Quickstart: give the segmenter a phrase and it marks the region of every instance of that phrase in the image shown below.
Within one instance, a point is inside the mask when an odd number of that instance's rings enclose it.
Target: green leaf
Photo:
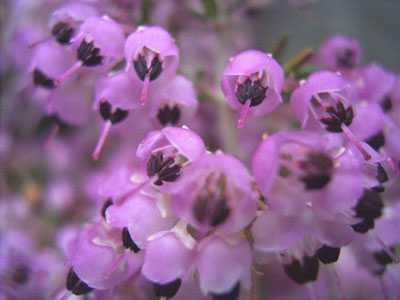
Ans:
[[[205,16],[209,18],[216,19],[218,15],[218,8],[217,4],[215,0],[202,0],[204,11]]]

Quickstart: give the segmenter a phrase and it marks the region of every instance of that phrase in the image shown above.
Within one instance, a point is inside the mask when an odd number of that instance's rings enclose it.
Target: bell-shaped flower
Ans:
[[[256,115],[262,115],[273,111],[282,101],[281,93],[284,81],[284,75],[282,67],[279,64],[271,55],[257,50],[246,50],[231,58],[224,71],[221,86],[223,92],[229,104],[232,108],[240,111],[240,115],[237,124],[238,128],[242,128],[249,113]]]
[[[202,234],[206,233],[216,228],[220,231],[227,233],[233,233],[238,232],[250,223],[254,217],[257,206],[257,194],[254,188],[254,183],[252,178],[246,168],[235,158],[229,155],[221,153],[212,154],[207,153],[184,169],[177,183],[171,188],[172,192],[173,208],[177,215],[188,223]]]
[[[147,101],[149,90],[149,86],[157,82],[163,81],[167,79],[171,79],[175,76],[179,61],[179,50],[176,45],[175,41],[167,31],[161,27],[155,26],[139,26],[136,31],[129,35],[125,43],[126,71],[134,73],[136,78],[142,82],[142,89],[139,101],[144,105]]]

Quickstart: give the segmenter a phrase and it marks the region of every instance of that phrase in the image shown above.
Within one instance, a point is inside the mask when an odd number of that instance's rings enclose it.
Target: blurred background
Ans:
[[[271,1],[269,8],[252,15],[255,38],[260,48],[267,48],[283,34],[288,34],[289,38],[288,50],[285,57],[292,55],[301,48],[307,46],[318,47],[322,41],[332,34],[342,34],[351,36],[358,39],[364,50],[364,62],[371,61],[378,62],[396,72],[400,72],[400,40],[398,31],[400,27],[400,0],[384,0],[380,1],[372,0],[314,0],[307,4],[301,3],[307,1],[294,1],[296,5],[291,5],[290,1],[284,0]]]

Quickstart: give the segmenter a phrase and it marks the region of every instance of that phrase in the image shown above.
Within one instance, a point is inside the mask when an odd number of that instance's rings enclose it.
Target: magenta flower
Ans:
[[[290,103],[292,110],[296,117],[301,123],[302,128],[313,128],[318,127],[323,128],[327,131],[333,133],[342,133],[350,142],[362,155],[366,161],[372,160],[376,153],[359,140],[349,128],[353,121],[354,117],[357,113],[354,109],[350,101],[347,97],[346,92],[347,83],[341,76],[335,73],[327,71],[315,72],[294,91],[290,99]]]
[[[51,41],[46,43],[41,44],[36,47],[32,56],[30,67],[30,72],[32,72],[32,78],[35,85],[44,89],[54,89],[57,84],[57,80],[68,68],[73,62],[73,53],[71,50],[61,46]]]
[[[131,249],[131,244],[125,238],[124,234],[121,230],[111,228],[106,224],[102,222],[87,224],[70,243],[67,254],[72,267],[67,280],[67,287],[73,294],[80,294],[74,291],[74,286],[81,282],[88,287],[86,292],[90,292],[91,289],[110,289],[130,278],[133,274],[139,270],[142,264],[142,257],[141,253],[135,254]]]
[[[77,61],[65,72],[57,80],[57,84],[61,83],[83,66],[88,67],[96,67],[102,65],[108,67],[112,64],[123,58],[123,47],[125,39],[123,30],[121,25],[108,17],[104,16],[105,17],[94,17],[86,19],[82,24],[78,33],[71,43],[77,45],[76,54]]]
[[[51,29],[51,34],[56,41],[62,45],[70,44],[71,41],[78,32],[79,31],[79,27],[86,19],[99,16],[99,14],[95,7],[89,4],[76,1],[65,4],[56,9],[51,15],[49,21],[49,25]]]
[[[143,275],[154,284],[154,290],[157,297],[163,297],[172,298],[177,292],[181,284],[182,280],[187,274],[193,261],[194,253],[195,241],[188,235],[179,234],[179,229],[176,231],[162,231],[150,237],[146,245],[145,255],[142,270]]]
[[[175,126],[179,124],[185,124],[185,121],[190,121],[197,109],[198,105],[197,95],[192,82],[186,78],[178,74],[169,84],[155,91],[153,96],[150,92],[149,98],[151,98],[150,109],[150,116],[156,119],[161,126]]]
[[[329,69],[334,71],[339,70],[345,72],[350,71],[354,69],[359,66],[362,56],[362,51],[360,45],[356,39],[344,36],[338,35],[329,38],[322,44],[317,54],[315,59],[316,63]]]
[[[139,26],[136,31],[129,35],[126,41],[125,46],[126,72],[133,68],[135,76],[143,83],[142,90],[139,102],[144,105],[148,97],[148,91],[150,83],[154,82],[159,82],[174,77],[179,63],[179,51],[174,40],[167,31],[160,27],[156,26]]]
[[[371,64],[362,68],[359,73],[359,78],[356,79],[356,83],[354,86],[357,91],[357,98],[362,101],[367,101],[372,102],[384,104],[382,103],[392,90],[396,81],[396,78],[394,74],[386,70],[381,66],[377,64]]]
[[[251,277],[251,266],[252,256],[249,244],[244,240],[240,238],[228,238],[226,239],[213,235],[202,240],[198,246],[198,253],[196,261],[196,265],[199,276],[199,284],[203,293],[210,295],[215,299],[238,299],[241,287],[249,288]]]
[[[225,69],[221,83],[221,88],[231,107],[240,111],[240,116],[238,120],[237,127],[242,128],[250,111],[256,115],[260,115],[268,113],[275,109],[282,101],[280,94],[282,90],[284,81],[284,75],[281,67],[271,55],[257,50],[247,50],[231,58]]]
[[[144,248],[149,237],[161,231],[167,230],[171,229],[176,222],[176,218],[172,216],[170,212],[162,206],[162,199],[158,199],[140,194],[136,194],[120,205],[112,205],[106,208],[105,213],[107,223],[114,227],[128,230],[132,240],[140,250]]]
[[[131,78],[128,73],[122,72],[99,79],[96,84],[95,107],[99,112],[104,121],[104,127],[92,156],[96,160],[98,159],[112,125],[119,124],[127,118],[130,111],[138,107],[137,99],[138,95],[139,87]]]
[[[229,155],[221,153],[213,154],[206,153],[200,158],[185,168],[176,184],[171,188],[173,196],[173,206],[174,210],[178,216],[187,222],[201,233],[206,233],[217,228],[219,232],[232,233],[238,232],[251,222],[254,217],[257,206],[257,197],[254,187],[252,178],[244,166],[235,158]]]

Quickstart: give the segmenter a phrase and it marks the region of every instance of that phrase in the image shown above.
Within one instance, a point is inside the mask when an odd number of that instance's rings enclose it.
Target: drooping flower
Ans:
[[[138,107],[137,96],[138,98],[138,85],[134,82],[129,74],[124,72],[110,75],[99,79],[96,84],[95,107],[99,112],[104,121],[104,127],[92,156],[95,160],[99,158],[101,152],[112,125],[119,124],[127,118],[130,111]]]
[[[71,268],[67,281],[67,289],[74,293],[74,287],[78,283],[84,286],[84,293],[90,292],[93,289],[110,289],[125,281],[141,268],[142,262],[142,257],[141,253],[135,253],[130,250],[130,244],[124,238],[123,232],[119,229],[115,229],[101,221],[100,222],[88,224],[80,230],[76,238],[70,241],[67,253]]]
[[[317,279],[318,269],[318,260],[324,263],[329,263],[336,260],[338,255],[332,253],[348,243],[356,236],[351,226],[359,221],[356,206],[363,193],[365,187],[368,183],[367,177],[363,173],[362,164],[352,152],[342,153],[343,149],[339,141],[330,135],[322,136],[316,133],[298,132],[282,132],[266,138],[261,144],[253,157],[252,170],[257,183],[267,202],[268,210],[262,213],[253,224],[252,230],[255,248],[261,251],[268,252],[272,251],[285,252],[287,256],[282,262],[288,275],[295,281],[299,283],[306,283]],[[304,270],[312,266],[314,272],[305,275]]]
[[[324,41],[319,50],[317,54],[315,59],[316,63],[329,69],[334,71],[338,71],[347,72],[353,70],[359,66],[362,56],[362,51],[360,45],[356,39],[344,36],[339,35],[333,36]]]
[[[77,61],[65,72],[57,79],[57,84],[61,83],[82,67],[97,67],[102,65],[106,67],[116,63],[123,58],[123,50],[125,38],[124,36],[124,32],[121,25],[108,17],[104,16],[102,17],[93,17],[85,20],[80,27],[79,32],[72,42],[74,45],[78,45],[76,51],[76,57]]]
[[[155,91],[154,95],[150,95],[151,100],[150,107],[150,116],[158,121],[158,122],[162,127],[167,126],[175,126],[179,124],[184,124],[185,120],[190,120],[196,111],[198,106],[197,96],[192,82],[180,75],[177,75],[169,84],[159,90]]]
[[[212,235],[202,240],[198,246],[198,253],[196,261],[196,266],[199,276],[199,284],[203,294],[212,296],[212,299],[238,299],[240,294],[241,287],[249,289],[251,280],[251,266],[252,256],[250,247],[247,241],[241,238],[225,238]]]
[[[160,27],[156,26],[139,26],[136,31],[129,35],[125,43],[126,71],[133,72],[138,80],[142,82],[142,89],[139,101],[143,105],[147,102],[149,85],[166,79],[170,79],[174,77],[179,63],[179,51],[174,40],[167,31]]]
[[[188,223],[202,234],[206,233],[217,228],[220,232],[230,233],[238,232],[250,223],[254,217],[257,206],[257,195],[254,189],[253,181],[250,175],[244,166],[235,158],[229,155],[221,153],[213,154],[207,153],[184,169],[176,185],[171,187],[173,200],[173,208],[177,215]]]
[[[284,79],[283,69],[271,55],[257,50],[247,50],[231,58],[224,71],[221,86],[223,92],[228,101],[229,105],[233,108],[240,111],[240,116],[237,124],[238,128],[243,127],[248,114],[251,112],[257,115],[262,115],[271,112],[282,102],[281,93],[283,87]]]
[[[292,110],[296,117],[301,123],[302,128],[322,128],[331,133],[342,133],[350,142],[362,155],[366,161],[370,161],[377,159],[374,151],[364,143],[359,140],[349,128],[353,121],[354,117],[357,113],[353,108],[351,101],[346,94],[347,82],[338,74],[327,71],[321,71],[312,74],[306,81],[302,82],[298,88],[293,92],[290,99],[290,103]]]

